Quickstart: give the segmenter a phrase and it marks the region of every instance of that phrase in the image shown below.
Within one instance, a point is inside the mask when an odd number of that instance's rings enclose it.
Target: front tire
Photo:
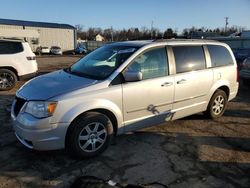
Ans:
[[[68,139],[66,144],[66,148],[70,153],[71,155],[83,158],[87,158],[95,156],[99,154],[105,150],[108,146],[110,143],[111,138],[113,134],[113,126],[111,120],[105,115],[101,113],[97,112],[89,112],[81,116],[74,121],[73,122],[71,126],[73,127],[69,134]]]
[[[10,90],[15,87],[17,81],[17,77],[14,72],[11,71],[7,69],[0,69],[0,91],[3,91]]]
[[[210,118],[215,119],[221,117],[224,113],[227,105],[228,99],[228,98],[226,94],[223,90],[218,89],[211,98],[206,111],[205,114]]]

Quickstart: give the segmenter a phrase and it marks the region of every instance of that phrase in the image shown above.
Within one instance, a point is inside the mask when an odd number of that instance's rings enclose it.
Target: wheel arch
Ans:
[[[218,90],[221,90],[225,92],[227,96],[227,100],[228,99],[230,94],[230,90],[228,86],[224,85],[220,87],[215,90],[214,93]]]
[[[6,69],[12,71],[16,76],[19,81],[18,71],[13,67],[9,66],[1,66],[0,69]]]
[[[217,90],[219,90],[219,89],[224,91],[226,94],[228,99],[229,99],[230,93],[230,89],[229,85],[230,85],[228,81],[224,80],[221,80],[219,81],[215,84],[213,86],[210,90],[207,100],[206,108],[206,110],[208,106],[211,99]]]
[[[74,122],[79,121],[77,120],[86,114],[90,112],[98,112],[105,115],[111,120],[113,127],[114,131],[114,135],[117,135],[118,129],[118,122],[117,118],[113,112],[107,109],[103,108],[94,108],[96,109],[92,109],[84,112],[76,116],[70,124],[68,128],[67,129],[65,139],[65,146],[67,146],[69,138],[70,135],[72,130],[73,130],[74,126],[73,127]]]

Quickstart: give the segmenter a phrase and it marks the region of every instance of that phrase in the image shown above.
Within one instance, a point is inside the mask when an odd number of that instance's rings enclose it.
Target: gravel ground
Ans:
[[[81,175],[94,175],[102,178],[109,179],[122,183],[140,183],[159,182],[167,185],[170,187],[250,187],[250,89],[241,85],[237,98],[230,102],[224,116],[216,121],[207,119],[201,114],[190,116],[183,119],[159,125],[133,133],[128,134],[117,137],[116,141],[102,154],[92,159],[84,160],[80,160],[72,158],[63,150],[58,151],[40,152],[27,149],[16,140],[11,127],[10,112],[10,106],[16,90],[24,83],[20,81],[16,88],[8,92],[0,92],[0,187],[68,187],[75,178]],[[40,74],[66,67],[79,59],[79,56],[72,56],[56,57],[42,57],[38,58]]]

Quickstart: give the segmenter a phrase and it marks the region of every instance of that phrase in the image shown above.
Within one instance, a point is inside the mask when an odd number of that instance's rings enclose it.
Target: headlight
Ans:
[[[39,118],[43,118],[47,117],[52,116],[56,108],[57,104],[57,102],[52,102],[36,101],[29,101],[27,105],[26,104],[25,112],[30,114],[34,116],[35,117]]]

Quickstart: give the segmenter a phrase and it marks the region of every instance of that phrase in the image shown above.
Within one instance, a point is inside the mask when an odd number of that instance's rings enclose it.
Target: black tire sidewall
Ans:
[[[99,154],[105,150],[108,146],[113,135],[113,126],[111,121],[106,115],[96,112],[89,112],[79,117],[77,120],[72,123],[73,128],[69,136],[69,140],[67,146],[66,146],[71,155],[82,158],[87,158],[95,156]],[[103,124],[104,125],[107,132],[107,137],[105,142],[97,151],[93,152],[86,152],[81,149],[78,142],[78,136],[84,127],[93,122],[99,122]]]
[[[5,91],[13,89],[15,86],[17,81],[17,77],[15,73],[13,71],[6,69],[0,69],[0,73],[6,73],[11,74],[14,79],[14,82],[12,86],[4,89],[2,88],[0,88],[0,91]]]
[[[223,90],[217,90],[212,97],[210,101],[208,106],[207,113],[210,118],[215,119],[221,117],[224,113],[226,109],[228,100],[228,98],[226,94]],[[223,109],[220,114],[216,115],[215,113],[214,115],[213,109],[212,109],[214,101],[220,94],[224,99],[225,102],[224,105]]]

